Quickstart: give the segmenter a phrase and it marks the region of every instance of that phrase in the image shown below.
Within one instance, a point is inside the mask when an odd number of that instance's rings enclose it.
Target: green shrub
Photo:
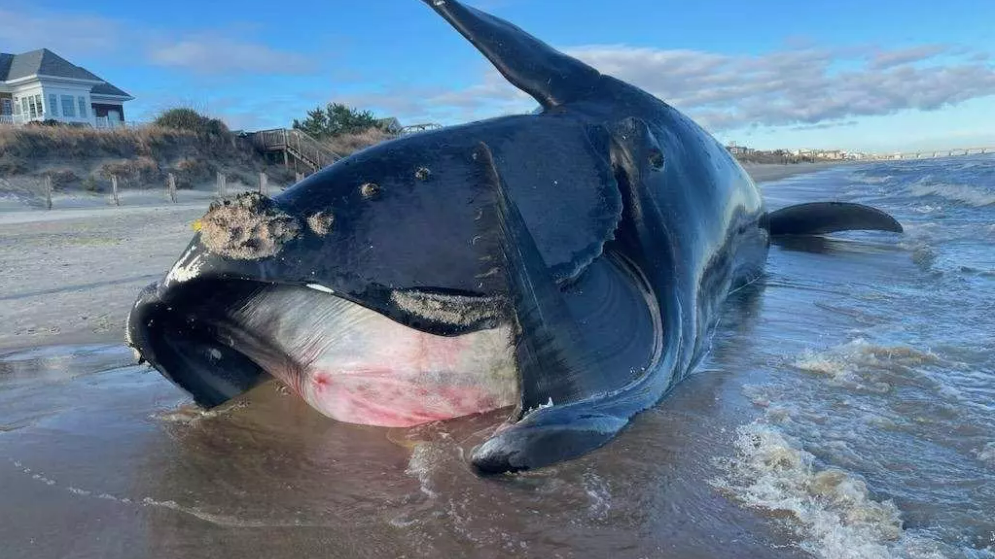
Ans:
[[[192,109],[186,108],[174,108],[162,112],[155,120],[153,124],[166,128],[190,131],[202,136],[228,136],[230,132],[227,127],[221,120],[204,116]]]

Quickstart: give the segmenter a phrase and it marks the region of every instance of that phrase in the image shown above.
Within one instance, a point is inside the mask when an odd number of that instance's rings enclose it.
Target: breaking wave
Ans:
[[[788,514],[793,521],[790,527],[800,539],[799,547],[817,557],[825,559],[887,559],[900,558],[919,559],[944,557],[937,542],[904,530],[901,512],[891,500],[877,500],[872,497],[864,481],[845,470],[831,467],[820,467],[814,455],[803,449],[800,443],[772,426],[758,421],[738,428],[735,443],[736,455],[726,463],[726,475],[712,481],[712,485],[747,505],[775,513]]]
[[[995,204],[995,192],[977,186],[937,182],[933,182],[927,177],[909,185],[909,193],[914,196],[921,197],[933,196],[956,202],[967,204],[976,207],[982,207]]]
[[[881,175],[881,176],[869,174],[862,172],[855,172],[850,175],[850,179],[858,183],[867,184],[883,184],[893,180],[895,178],[891,175]]]

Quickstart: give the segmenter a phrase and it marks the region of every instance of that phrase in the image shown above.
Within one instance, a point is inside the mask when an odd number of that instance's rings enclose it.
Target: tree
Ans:
[[[293,123],[293,128],[304,132],[318,139],[338,136],[344,134],[354,134],[373,128],[380,128],[378,120],[368,111],[361,111],[339,103],[329,103],[323,110],[320,106],[307,112],[307,118],[302,122],[295,119]]]

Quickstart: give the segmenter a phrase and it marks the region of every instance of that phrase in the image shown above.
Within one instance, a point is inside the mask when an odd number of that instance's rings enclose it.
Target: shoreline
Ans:
[[[152,199],[136,205],[75,207],[49,210],[29,209],[0,211],[0,285],[5,286],[0,296],[0,352],[6,353],[40,346],[123,343],[125,323],[132,304],[140,289],[161,277],[176,260],[193,236],[192,223],[202,215],[212,198],[201,193],[195,199],[174,204]],[[842,165],[838,163],[790,164],[755,164],[742,166],[758,184],[816,172]]]
[[[842,162],[797,163],[793,164],[757,164],[739,163],[751,177],[756,184],[771,182],[839,167],[852,165],[856,162],[847,161]]]

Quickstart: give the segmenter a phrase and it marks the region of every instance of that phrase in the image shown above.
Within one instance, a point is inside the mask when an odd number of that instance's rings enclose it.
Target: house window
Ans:
[[[81,96],[79,98],[78,96],[79,116],[82,118],[87,118],[86,98]]]
[[[30,118],[37,118],[41,113],[41,107],[38,106],[37,100],[40,95],[32,95],[27,98],[28,113]]]
[[[1,100],[2,104],[0,104],[0,114],[7,115],[11,115],[12,113],[13,107],[11,99],[5,98]]]
[[[63,116],[73,118],[76,116],[75,109],[75,101],[74,96],[70,95],[61,95],[62,106],[62,110]]]
[[[52,117],[58,116],[58,109],[57,96],[54,94],[49,94],[48,100],[49,111]]]

